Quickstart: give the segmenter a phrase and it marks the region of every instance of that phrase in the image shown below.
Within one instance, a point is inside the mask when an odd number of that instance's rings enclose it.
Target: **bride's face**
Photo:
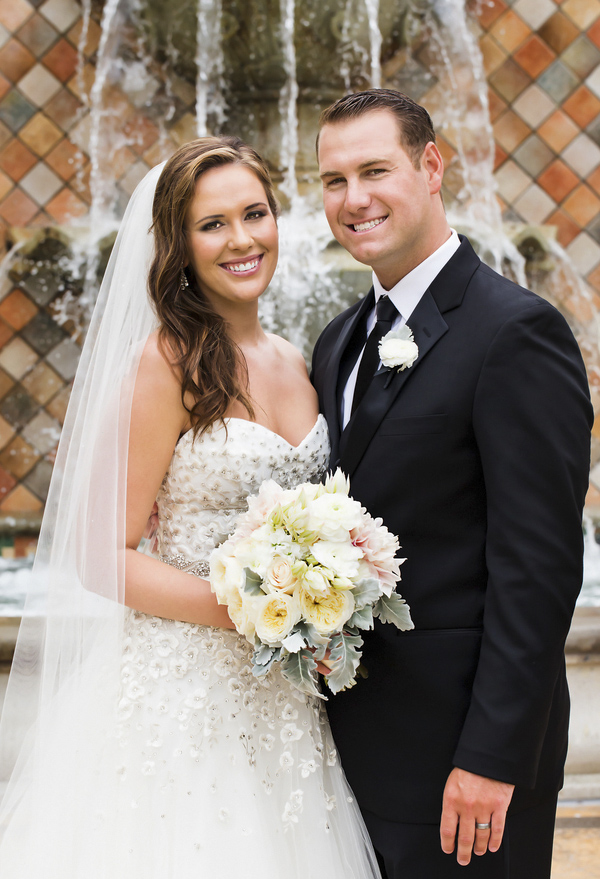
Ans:
[[[228,311],[233,303],[248,303],[258,299],[270,282],[276,267],[278,252],[278,233],[276,221],[270,210],[264,188],[260,180],[250,169],[243,165],[227,164],[209,170],[199,178],[186,218],[186,234],[189,265],[194,272],[204,293],[218,312],[226,305]]]

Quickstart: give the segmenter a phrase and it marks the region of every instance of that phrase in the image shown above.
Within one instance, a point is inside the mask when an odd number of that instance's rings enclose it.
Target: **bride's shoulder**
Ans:
[[[306,372],[306,364],[303,356],[299,349],[287,340],[280,336],[273,334],[267,334],[269,338],[275,347],[279,355],[285,359],[289,364],[295,366]]]
[[[159,333],[155,330],[147,339],[141,355],[138,371],[138,381],[148,381],[156,386],[157,382],[161,387],[171,386],[176,387],[180,391],[181,382],[176,369],[174,353],[168,343],[159,337]]]

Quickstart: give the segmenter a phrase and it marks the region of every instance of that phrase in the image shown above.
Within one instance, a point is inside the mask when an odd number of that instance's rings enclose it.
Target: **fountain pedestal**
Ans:
[[[567,673],[572,702],[569,735],[569,750],[567,759],[565,785],[560,799],[600,799],[600,608],[590,607],[576,610],[566,646]]]

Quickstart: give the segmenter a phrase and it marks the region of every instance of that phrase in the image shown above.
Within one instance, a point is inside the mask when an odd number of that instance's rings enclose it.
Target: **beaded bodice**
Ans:
[[[280,436],[259,424],[238,418],[227,419],[227,428],[217,424],[194,440],[192,430],[183,435],[176,446],[169,468],[158,494],[158,552],[162,558],[183,568],[208,559],[213,549],[227,538],[233,530],[237,516],[247,508],[247,497],[258,492],[263,481],[273,479],[287,489],[306,481],[316,482],[323,478],[329,458],[329,442],[325,418],[320,414],[313,428],[298,446],[293,446]]]

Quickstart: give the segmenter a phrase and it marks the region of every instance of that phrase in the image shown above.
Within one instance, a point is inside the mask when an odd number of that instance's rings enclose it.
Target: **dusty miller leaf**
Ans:
[[[334,694],[354,685],[354,679],[361,657],[361,648],[363,644],[363,640],[356,629],[332,635],[330,643],[331,652],[329,658],[332,665],[331,672],[327,677],[327,685]]]
[[[320,635],[315,627],[304,620],[302,620],[296,624],[295,629],[305,640],[306,646],[315,648],[323,646],[327,647],[329,643],[329,636]]]
[[[380,590],[378,581],[373,578],[363,580],[350,590],[354,597],[356,609],[361,609],[366,606],[374,604],[380,596]]]
[[[347,626],[365,630],[373,629],[374,622],[373,619],[373,606],[369,604],[364,607],[355,610],[355,611],[348,621]]]
[[[263,581],[261,577],[249,568],[244,568],[245,578],[244,591],[251,595],[259,595],[264,594],[261,586]]]
[[[306,646],[306,642],[305,639],[300,632],[294,631],[282,641],[282,645],[288,653],[296,653]]]
[[[316,686],[314,673],[316,670],[316,664],[312,652],[306,648],[296,653],[287,654],[282,661],[281,668],[283,676],[294,686],[299,690],[303,692],[323,699],[325,698],[319,691]]]
[[[255,677],[261,677],[267,673],[273,664],[281,659],[281,648],[271,648],[263,645],[254,652],[251,659],[253,667],[252,672]]]
[[[373,609],[374,616],[378,617],[383,623],[392,623],[402,631],[414,629],[414,625],[411,618],[409,606],[401,596],[394,592],[388,597],[383,595],[376,604]]]

